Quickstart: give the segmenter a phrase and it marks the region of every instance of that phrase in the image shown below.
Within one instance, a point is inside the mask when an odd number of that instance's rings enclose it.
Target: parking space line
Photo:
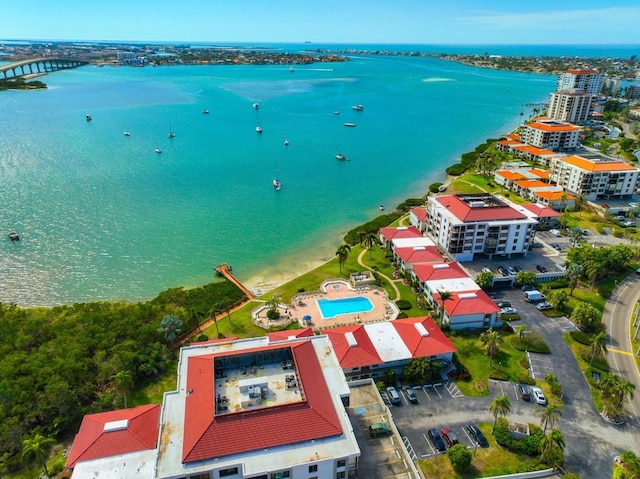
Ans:
[[[437,384],[433,384],[432,386],[433,388],[440,398],[441,399],[442,399],[442,395],[439,392],[436,386],[440,386],[443,384],[439,383]]]
[[[460,390],[454,382],[447,381],[447,383],[445,383],[445,387],[453,399],[454,398],[461,397],[462,395],[461,391]]]
[[[429,401],[431,401],[432,400],[426,389],[429,386],[422,386],[422,388],[421,388],[426,395]]]
[[[408,438],[406,437],[402,437],[402,441],[412,461],[416,461],[418,459],[412,446]]]

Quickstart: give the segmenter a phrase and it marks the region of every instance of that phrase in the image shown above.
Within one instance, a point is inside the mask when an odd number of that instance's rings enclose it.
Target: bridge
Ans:
[[[89,62],[75,59],[57,58],[42,58],[36,58],[18,61],[0,66],[0,73],[2,73],[4,79],[15,78],[22,76],[44,74],[61,70],[76,68],[88,64]]]

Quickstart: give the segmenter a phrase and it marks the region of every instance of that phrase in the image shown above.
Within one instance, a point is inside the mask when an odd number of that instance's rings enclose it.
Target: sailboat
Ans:
[[[294,68],[293,65],[290,65],[289,70],[289,72],[293,73],[294,72]]]
[[[171,123],[169,120],[169,129],[168,138],[174,138],[175,136],[176,135],[172,132]]]
[[[157,154],[161,154],[162,152],[162,151],[159,147],[156,141],[156,146],[155,151]]]

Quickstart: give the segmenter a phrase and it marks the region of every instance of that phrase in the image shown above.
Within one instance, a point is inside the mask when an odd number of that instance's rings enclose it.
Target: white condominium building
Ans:
[[[521,140],[522,142],[535,147],[557,151],[571,150],[576,148],[579,144],[580,128],[573,124],[566,122],[549,119],[539,119],[539,120],[523,125],[521,131]]]
[[[509,257],[513,254],[521,254],[526,256],[537,222],[533,213],[502,198],[487,194],[461,194],[443,196],[429,197],[427,206],[428,214],[428,231],[437,243],[442,247],[458,262],[472,261],[477,254],[490,257],[505,256]]]
[[[579,90],[585,93],[589,93],[593,95],[598,95],[601,90],[603,82],[603,76],[594,70],[582,70],[572,69],[564,72],[559,75],[557,80],[556,91],[575,90]]]
[[[590,118],[592,111],[593,96],[589,93],[573,91],[566,92],[551,92],[550,97],[549,104],[547,113],[550,118],[555,120],[579,124],[586,122]]]
[[[568,192],[578,195],[584,194],[590,200],[630,197],[637,190],[640,170],[621,160],[605,158],[590,159],[574,155],[560,158],[553,160],[551,166],[550,180],[561,186]]]

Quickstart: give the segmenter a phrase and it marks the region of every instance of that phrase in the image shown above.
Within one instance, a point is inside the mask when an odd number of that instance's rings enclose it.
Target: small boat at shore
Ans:
[[[345,121],[344,126],[349,127],[355,127],[356,125],[355,123],[347,122],[346,123]]]
[[[276,191],[280,191],[282,184],[277,178],[274,178],[272,182],[272,184],[274,188]]]
[[[343,161],[346,161],[347,159],[345,155],[338,153],[334,155],[337,160]]]
[[[352,109],[356,111],[363,111],[364,109],[363,105],[362,104],[359,104],[352,106]]]

